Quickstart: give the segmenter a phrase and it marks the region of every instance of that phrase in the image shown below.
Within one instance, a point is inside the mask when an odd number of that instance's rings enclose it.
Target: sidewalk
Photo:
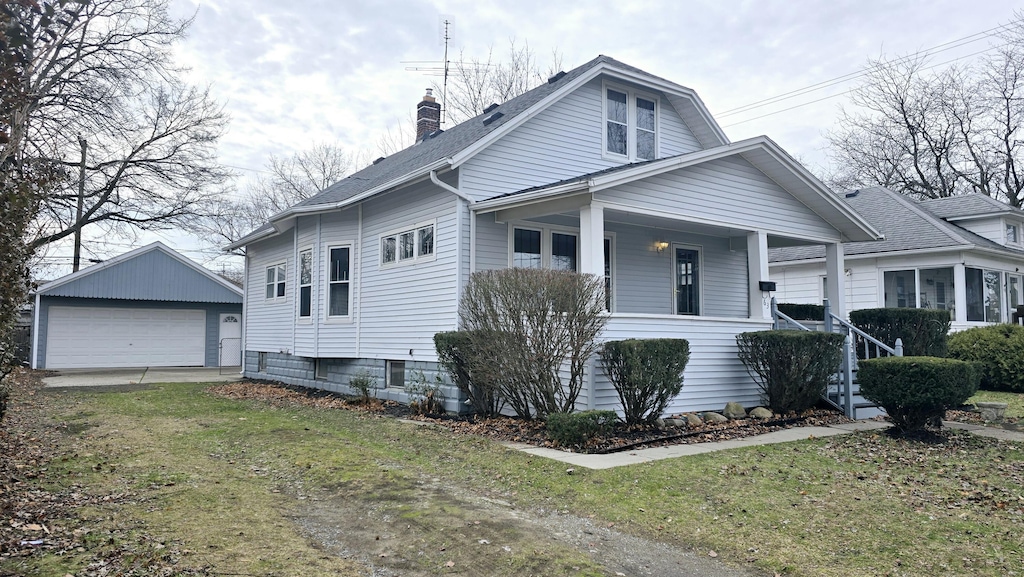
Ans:
[[[820,427],[799,427],[772,432],[760,435],[725,441],[694,444],[682,444],[604,454],[573,453],[514,442],[504,443],[507,447],[572,465],[592,469],[605,469],[678,457],[694,455],[730,449],[779,443],[848,434],[859,431],[887,429],[891,424],[879,421],[861,420],[853,423]],[[1011,441],[1024,442],[1024,433],[976,425],[951,422],[943,422],[944,426],[955,429],[966,430],[978,435]]]

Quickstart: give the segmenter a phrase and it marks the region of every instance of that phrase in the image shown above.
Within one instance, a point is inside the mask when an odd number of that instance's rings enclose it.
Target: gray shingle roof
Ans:
[[[1024,212],[983,194],[969,194],[957,196],[924,200],[920,204],[932,213],[941,218],[949,218],[964,217],[988,214],[1017,212],[1023,214]]]
[[[407,175],[413,174],[461,152],[526,111],[562,87],[600,64],[609,64],[621,70],[646,76],[651,79],[672,84],[685,90],[689,89],[604,55],[600,55],[594,59],[568,72],[554,82],[547,82],[502,104],[497,108],[463,122],[387,157],[329,186],[319,193],[297,204],[292,208],[341,203],[358,195]],[[496,112],[502,112],[502,117],[485,125],[482,121]],[[270,230],[272,226],[268,223],[252,231],[248,236]]]
[[[842,199],[884,234],[887,239],[879,241],[844,243],[844,254],[850,256],[963,246],[972,246],[1003,251],[1012,254],[1024,256],[1024,251],[1006,247],[944,220],[933,209],[935,201],[919,202],[882,187],[873,187],[858,190],[856,194]],[[823,245],[770,249],[769,262],[782,262],[824,258],[826,253]],[[953,216],[963,216],[954,210],[957,203],[941,203],[941,213]],[[972,200],[964,203],[966,210],[973,210],[982,205]],[[986,214],[996,211],[986,202]]]

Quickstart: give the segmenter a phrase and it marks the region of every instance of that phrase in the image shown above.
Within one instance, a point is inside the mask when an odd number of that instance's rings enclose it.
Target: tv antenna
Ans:
[[[443,44],[444,48],[443,62],[433,61],[402,61],[402,63],[412,65],[404,67],[406,71],[422,72],[427,76],[442,76],[440,123],[443,126],[447,119],[447,86],[449,74],[449,64],[448,51],[451,38],[450,31],[452,24],[450,17],[446,15],[439,15],[439,44]]]

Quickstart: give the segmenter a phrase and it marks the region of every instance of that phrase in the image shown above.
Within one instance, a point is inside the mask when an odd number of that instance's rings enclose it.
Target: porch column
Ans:
[[[845,274],[844,251],[842,244],[838,242],[825,245],[826,251],[826,257],[827,297],[830,303],[832,313],[841,318],[847,318],[847,309],[845,301]]]
[[[749,303],[748,310],[751,319],[771,319],[770,299],[767,293],[761,291],[759,285],[760,281],[769,281],[768,250],[767,234],[763,232],[752,232],[747,234],[747,254]]]
[[[580,262],[579,273],[590,274],[603,278],[604,274],[604,222],[603,205],[592,203],[580,208]]]
[[[962,262],[954,265],[953,269],[954,281],[954,309],[955,315],[954,322],[961,325],[967,323],[967,302],[966,279],[966,267]]]

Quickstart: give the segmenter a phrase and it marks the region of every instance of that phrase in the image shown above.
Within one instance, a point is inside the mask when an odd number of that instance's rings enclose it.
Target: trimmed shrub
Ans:
[[[824,305],[792,303],[778,303],[777,308],[780,312],[788,316],[794,320],[824,321]]]
[[[860,361],[858,375],[861,396],[884,407],[898,432],[920,431],[930,423],[941,424],[941,418],[946,410],[960,406],[978,390],[979,375],[972,363],[953,359],[926,357],[888,357]]]
[[[1000,324],[991,326],[972,328],[949,336],[949,357],[979,363],[981,370],[980,388],[987,390],[997,390],[1024,393],[1024,326],[1009,324]]]
[[[473,346],[473,336],[470,331],[437,332],[434,336],[435,348],[438,354],[439,362],[449,375],[450,379],[467,399],[476,413],[486,416],[494,416],[499,414],[504,404],[498,390],[486,379],[474,379],[471,369],[474,351]]]
[[[627,425],[650,424],[660,417],[671,400],[680,393],[683,383],[683,372],[689,360],[689,342],[684,339],[629,339],[627,340],[606,342],[601,351],[601,363],[617,393],[624,412],[623,419]]]
[[[613,428],[617,420],[617,416],[614,411],[598,410],[591,410],[573,413],[566,413],[562,412],[550,413],[546,418],[546,429],[548,437],[563,447],[580,446],[595,436],[608,432]]]
[[[903,340],[904,356],[921,356],[946,357],[948,348],[947,339],[951,324],[950,311],[912,308],[877,308],[856,310],[850,313],[851,322],[865,332],[889,346],[893,346],[898,338]]]
[[[759,384],[763,401],[773,412],[780,413],[805,410],[815,405],[823,394],[830,378],[839,368],[842,356],[843,334],[789,330],[774,330],[737,334],[738,355],[750,374]]]

